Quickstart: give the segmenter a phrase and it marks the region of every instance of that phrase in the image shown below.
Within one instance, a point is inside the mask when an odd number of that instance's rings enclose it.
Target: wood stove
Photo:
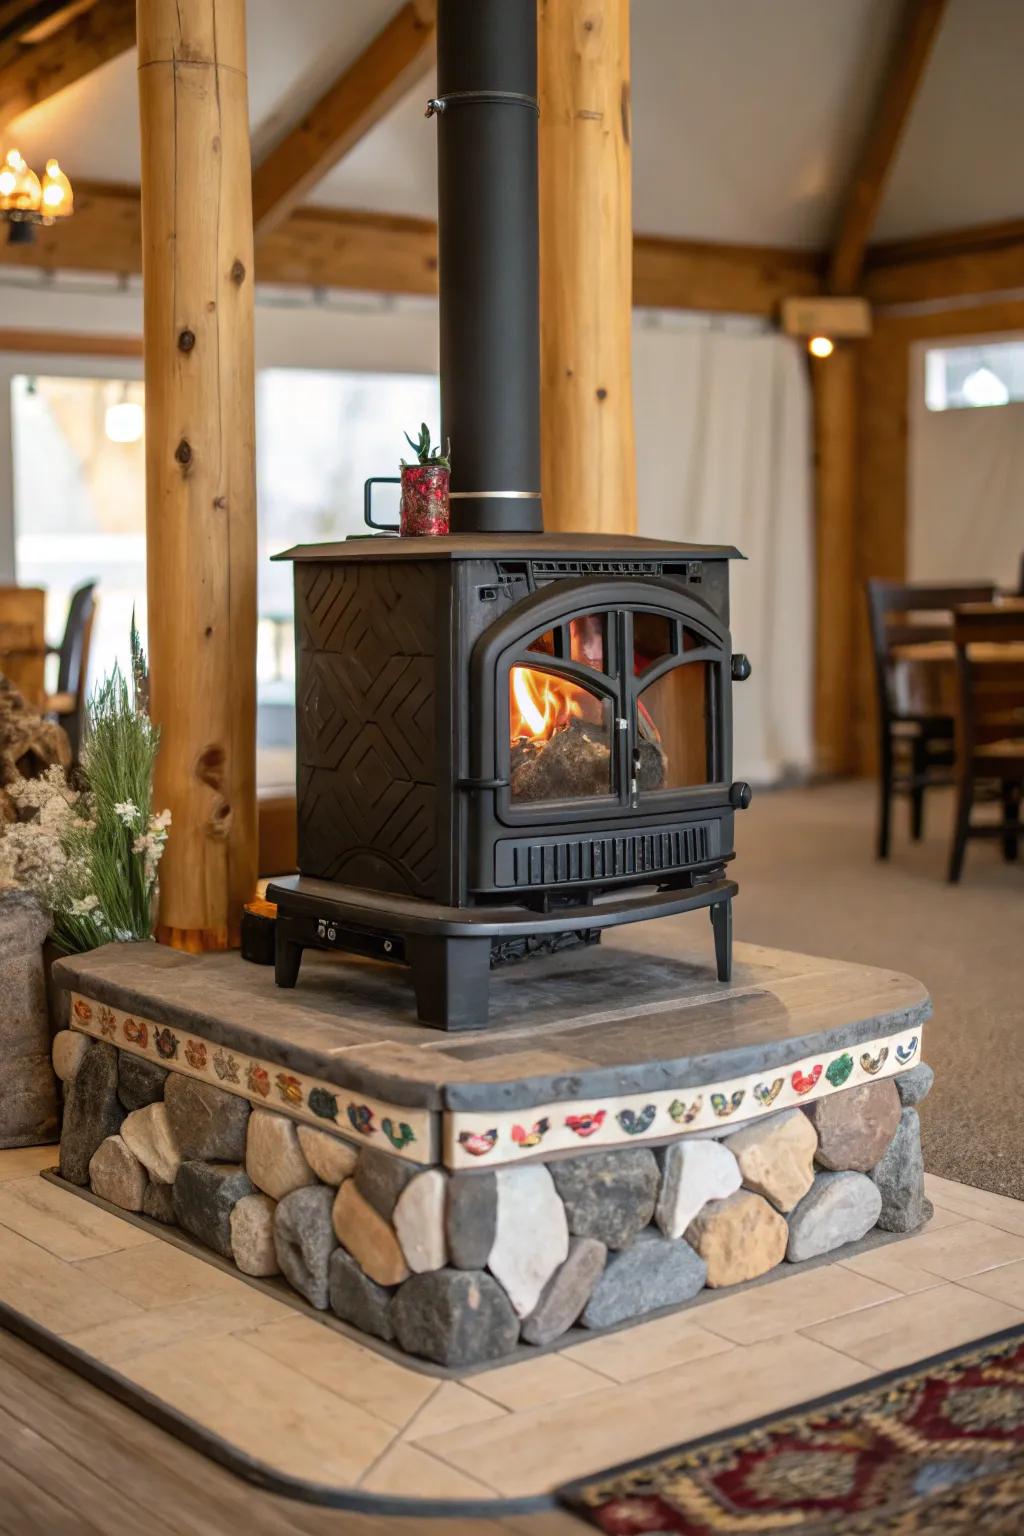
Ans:
[[[305,946],[369,954],[410,965],[420,1021],[447,1030],[486,1024],[490,966],[536,949],[596,941],[606,926],[703,907],[711,911],[719,979],[730,975],[733,813],[750,802],[749,786],[731,781],[731,682],[749,674],[747,659],[730,652],[728,577],[733,548],[541,531],[538,385],[535,0],[439,0],[438,95],[429,108],[438,124],[442,438],[452,442],[452,536],[440,538],[371,537],[293,549],[297,636],[298,876],[275,882],[268,893],[277,904],[276,980],[294,987]]]

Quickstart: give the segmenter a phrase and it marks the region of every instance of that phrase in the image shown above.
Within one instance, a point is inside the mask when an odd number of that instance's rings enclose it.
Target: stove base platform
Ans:
[[[931,1082],[919,1054],[929,999],[918,983],[898,974],[739,945],[735,979],[723,989],[685,955],[623,950],[621,934],[597,950],[573,950],[499,969],[494,980],[504,1029],[455,1037],[426,1033],[411,1019],[398,972],[387,966],[311,956],[306,988],[282,995],[265,969],[229,956],[184,957],[150,945],[116,946],[58,963],[56,978],[70,993],[70,1023],[85,1049],[58,1053],[71,1067],[59,1166],[64,1177],[123,1207],[175,1224],[251,1275],[279,1273],[312,1304],[416,1357],[461,1370],[506,1357],[516,1346],[554,1344],[576,1326],[598,1331],[794,1265],[881,1230],[912,1231],[927,1218],[916,1104]],[[662,922],[633,936],[663,941]]]
[[[277,986],[288,989],[296,987],[304,949],[367,955],[410,967],[419,1022],[446,1031],[463,1031],[487,1025],[490,1011],[490,972],[501,944],[525,937],[555,937],[573,933],[583,942],[594,942],[606,928],[707,908],[711,916],[718,981],[729,982],[732,968],[732,900],[739,887],[721,876],[682,889],[616,893],[591,904],[557,907],[546,913],[521,906],[459,908],[354,888],[297,875],[272,881],[266,895],[278,908],[275,942],[275,978]]]

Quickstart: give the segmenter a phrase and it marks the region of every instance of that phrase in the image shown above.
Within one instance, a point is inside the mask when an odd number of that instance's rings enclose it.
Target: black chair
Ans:
[[[54,717],[68,735],[74,762],[79,758],[84,720],[89,656],[93,626],[97,607],[96,582],[87,582],[74,591],[70,600],[64,634],[59,647],[49,647],[49,653],[59,656],[56,692],[48,696],[43,710]]]
[[[958,689],[957,740],[957,806],[948,877],[953,884],[959,881],[968,839],[980,837],[999,837],[1006,861],[1017,860],[1022,830],[1020,816],[1024,774],[1024,604],[1017,602],[983,612],[972,612],[970,605],[957,611],[954,623]],[[1002,821],[972,822],[973,805],[986,799],[1002,801]]]
[[[955,758],[955,720],[951,711],[926,700],[906,696],[906,671],[893,657],[894,646],[952,640],[951,610],[959,603],[991,601],[995,594],[995,583],[982,581],[942,584],[906,583],[874,579],[866,584],[876,681],[879,733],[879,810],[876,851],[879,859],[887,859],[890,850],[892,798],[899,793],[910,797],[912,840],[919,841],[923,834],[925,790],[952,783]]]

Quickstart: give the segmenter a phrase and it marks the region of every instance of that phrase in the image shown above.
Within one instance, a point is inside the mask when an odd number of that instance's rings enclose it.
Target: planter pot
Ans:
[[[4,1063],[0,1090],[0,1149],[56,1142],[59,1133],[58,1088],[50,1057],[51,1036],[42,950],[49,930],[49,919],[27,893],[11,889],[0,896],[0,1059]]]
[[[401,466],[401,492],[400,531],[402,536],[445,535],[449,534],[449,469],[440,466],[415,464]]]

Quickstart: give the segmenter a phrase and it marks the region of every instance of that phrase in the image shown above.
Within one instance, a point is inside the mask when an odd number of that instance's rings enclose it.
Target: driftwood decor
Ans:
[[[23,779],[37,778],[55,764],[67,769],[71,764],[71,751],[67,736],[61,727],[44,719],[26,704],[22,696],[6,677],[0,676],[0,821],[13,822],[17,820],[17,811],[6,787]]]

